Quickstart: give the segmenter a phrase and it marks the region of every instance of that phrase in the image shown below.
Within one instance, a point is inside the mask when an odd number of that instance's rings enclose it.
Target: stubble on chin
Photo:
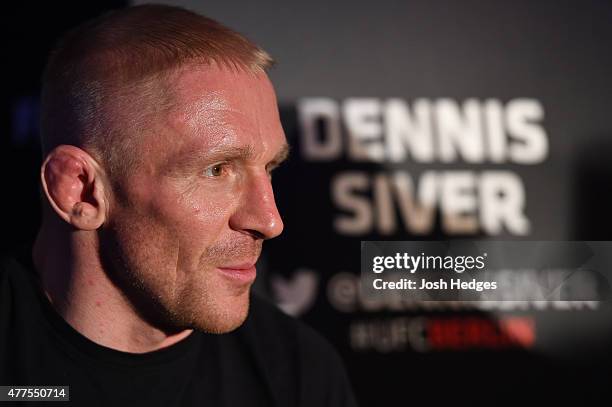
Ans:
[[[215,269],[220,266],[235,265],[247,261],[254,261],[259,257],[262,247],[262,240],[243,240],[237,239],[212,246],[206,249],[200,259],[200,267],[190,279],[191,283],[186,285],[178,296],[174,316],[177,323],[181,323],[186,327],[212,333],[227,333],[237,328],[244,322],[248,315],[251,284],[243,285],[233,285]]]

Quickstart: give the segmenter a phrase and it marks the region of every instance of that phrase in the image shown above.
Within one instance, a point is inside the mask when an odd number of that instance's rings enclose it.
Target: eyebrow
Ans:
[[[251,159],[255,156],[254,149],[250,146],[246,146],[242,147],[214,147],[207,151],[204,158],[214,160],[214,159],[233,160],[239,160],[237,159],[247,160]]]
[[[231,160],[240,160],[238,159],[246,160],[253,159],[256,155],[252,146],[239,147],[219,147],[210,149],[206,154],[209,159],[219,157],[220,159]],[[290,148],[288,144],[284,143],[270,162],[271,163],[279,164],[287,159],[289,155]]]
[[[198,165],[196,164],[204,160],[208,161],[223,160],[229,161],[238,160],[242,160],[247,161],[254,158],[256,154],[253,147],[249,145],[250,146],[234,147],[214,147],[207,151],[205,155],[195,154],[191,151],[180,155],[179,164],[183,169],[188,169]],[[279,165],[289,157],[290,146],[285,142],[274,157],[267,164],[267,166],[277,167]]]

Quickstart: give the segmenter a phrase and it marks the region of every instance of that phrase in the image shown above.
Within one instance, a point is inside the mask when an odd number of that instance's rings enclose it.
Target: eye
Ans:
[[[205,176],[213,178],[219,177],[223,175],[226,171],[226,163],[218,163],[213,165],[212,165],[205,169]]]

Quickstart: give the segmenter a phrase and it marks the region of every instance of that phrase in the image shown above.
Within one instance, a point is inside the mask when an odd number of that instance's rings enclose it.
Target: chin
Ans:
[[[238,298],[234,297],[229,298],[225,301],[219,301],[215,304],[208,304],[207,308],[197,313],[193,326],[194,329],[200,330],[208,333],[219,334],[228,333],[233,331],[241,326],[247,318],[249,310],[249,295],[247,294]]]

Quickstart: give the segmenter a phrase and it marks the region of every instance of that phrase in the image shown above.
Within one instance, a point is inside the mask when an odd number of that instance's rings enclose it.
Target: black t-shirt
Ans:
[[[27,257],[20,260],[4,259],[0,268],[0,385],[31,386],[69,386],[70,402],[60,402],[56,405],[95,406],[127,405],[160,406],[354,406],[355,402],[345,371],[337,354],[326,341],[303,324],[287,316],[260,298],[252,296],[249,316],[240,328],[229,334],[217,335],[195,331],[185,339],[167,348],[144,354],[126,353],[101,346],[78,333],[55,311],[42,292],[37,275]],[[50,401],[40,403],[45,406],[53,405]],[[15,402],[20,406],[33,404]]]

